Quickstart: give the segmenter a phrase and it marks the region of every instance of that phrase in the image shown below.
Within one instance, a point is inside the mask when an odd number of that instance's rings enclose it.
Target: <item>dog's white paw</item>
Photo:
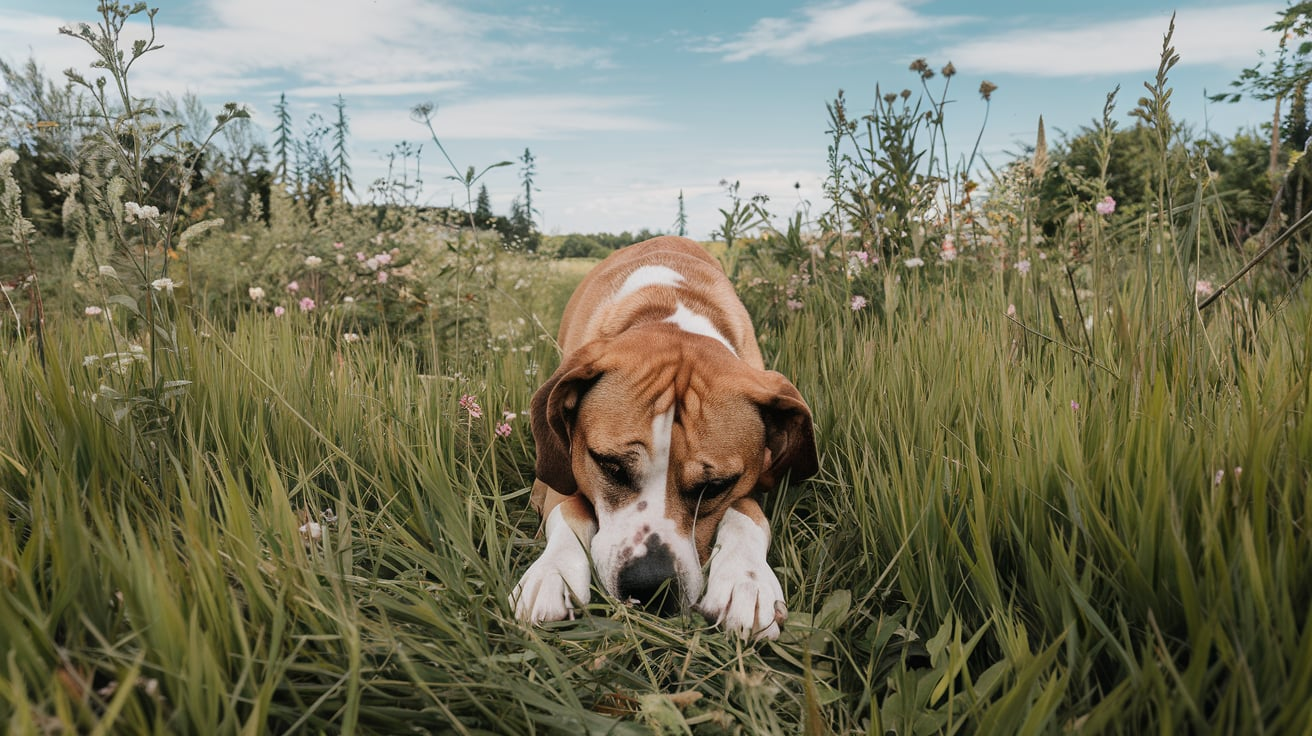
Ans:
[[[769,539],[767,533],[744,514],[730,508],[717,531],[717,544],[712,556],[705,592],[697,607],[706,617],[730,632],[748,639],[776,639],[780,633],[780,626],[786,618],[787,610],[781,585],[766,559]]]
[[[559,519],[559,508],[547,523],[548,542],[545,550],[523,575],[508,598],[517,618],[526,623],[536,625],[544,622],[573,619],[575,607],[586,605],[590,598],[591,565],[583,545],[571,530]]]

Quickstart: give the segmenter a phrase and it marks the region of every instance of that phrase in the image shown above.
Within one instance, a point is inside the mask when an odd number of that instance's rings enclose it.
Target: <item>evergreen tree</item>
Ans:
[[[281,93],[279,102],[275,104],[275,113],[278,123],[274,130],[275,137],[274,148],[276,163],[274,174],[275,178],[285,184],[289,174],[289,154],[293,152],[294,144],[291,126],[291,119],[285,93]]]
[[[493,213],[491,208],[490,197],[486,185],[482,184],[477,197],[474,216],[477,227],[487,227],[493,218]]]
[[[344,98],[339,94],[335,107],[337,114],[337,120],[334,126],[333,160],[332,164],[337,176],[337,194],[344,202],[346,192],[355,193],[347,151],[347,139],[349,132],[348,118],[345,113],[345,105]]]
[[[533,204],[532,193],[537,189],[534,185],[535,167],[535,158],[527,146],[520,160],[522,165],[520,171],[524,189],[523,209],[532,230],[534,214],[540,214],[534,209]]]
[[[687,233],[687,219],[685,205],[684,193],[681,189],[678,196],[678,210],[676,219],[674,226],[677,236],[686,237]]]

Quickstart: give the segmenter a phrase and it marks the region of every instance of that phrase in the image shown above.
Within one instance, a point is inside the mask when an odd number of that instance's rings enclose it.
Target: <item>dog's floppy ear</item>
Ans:
[[[765,429],[765,448],[768,454],[767,462],[757,483],[757,490],[771,491],[786,474],[794,483],[810,477],[818,471],[818,459],[815,446],[812,414],[797,388],[780,373],[773,371],[764,371],[758,377],[760,382],[752,387],[750,396],[759,406]]]
[[[570,441],[579,404],[584,394],[603,372],[595,359],[601,348],[595,342],[571,355],[534,394],[531,401],[531,425],[536,447],[535,475],[538,479],[562,495],[573,495],[577,490],[577,483],[573,473]]]

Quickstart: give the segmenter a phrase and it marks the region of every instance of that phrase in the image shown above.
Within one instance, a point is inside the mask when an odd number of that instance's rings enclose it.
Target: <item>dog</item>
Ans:
[[[574,617],[574,608],[589,602],[592,566],[608,594],[664,615],[691,606],[727,631],[751,639],[776,639],[788,613],[781,586],[766,557],[771,535],[758,499],[786,477],[799,482],[818,471],[812,413],[796,387],[780,373],[765,369],[749,315],[717,261],[694,241],[666,235],[629,246],[609,255],[584,278],[566,306],[557,338],[563,353],[561,365],[531,398],[531,423],[537,454],[531,502],[541,515],[547,547],[517,583],[509,599],[517,618],[532,625]]]

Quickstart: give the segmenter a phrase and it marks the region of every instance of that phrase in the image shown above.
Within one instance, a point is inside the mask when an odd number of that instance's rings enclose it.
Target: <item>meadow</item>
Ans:
[[[275,191],[268,209],[225,224],[194,224],[158,198],[153,212],[127,192],[156,192],[145,156],[169,131],[129,124],[153,112],[110,107],[76,180],[64,179],[69,241],[47,241],[26,225],[10,156],[0,153],[0,203],[14,258],[34,275],[6,290],[0,345],[0,718],[9,733],[1095,733],[1304,733],[1312,721],[1312,306],[1305,285],[1267,255],[1297,239],[1299,223],[1287,223],[1262,244],[1235,242],[1224,225],[1232,198],[1203,156],[1171,139],[1167,55],[1139,111],[1155,140],[1145,200],[1111,197],[1112,97],[1100,129],[1102,169],[1060,168],[1043,141],[996,172],[987,197],[916,155],[901,179],[893,151],[916,152],[906,98],[876,100],[873,114],[853,121],[840,97],[832,108],[834,197],[823,215],[777,223],[760,202],[730,197],[716,252],[753,315],[768,365],[791,377],[814,410],[821,473],[765,499],[775,535],[771,555],[791,609],[780,640],[752,644],[726,635],[692,612],[662,619],[609,599],[599,587],[578,619],[529,629],[514,620],[506,596],[543,544],[527,499],[535,454],[526,416],[530,396],[560,360],[553,331],[567,297],[590,264],[510,249],[484,230],[424,211],[326,204],[312,210]],[[1043,230],[1043,183],[1063,175],[1073,216]]]

